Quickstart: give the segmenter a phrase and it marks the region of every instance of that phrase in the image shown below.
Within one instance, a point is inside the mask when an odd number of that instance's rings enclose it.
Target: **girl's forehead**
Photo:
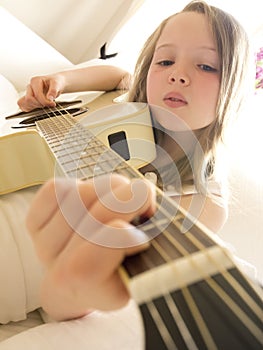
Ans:
[[[213,46],[214,42],[212,31],[207,19],[205,15],[200,13],[192,12],[181,12],[171,17],[165,25],[159,38],[158,43],[178,41],[178,43],[183,43],[186,41],[190,43],[196,43]]]

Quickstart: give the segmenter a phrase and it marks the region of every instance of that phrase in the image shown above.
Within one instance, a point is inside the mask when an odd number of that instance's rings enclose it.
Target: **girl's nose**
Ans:
[[[173,70],[170,74],[168,78],[170,84],[178,83],[179,84],[184,86],[188,86],[190,82],[190,79],[188,75],[184,73],[180,72],[176,71],[178,70]]]

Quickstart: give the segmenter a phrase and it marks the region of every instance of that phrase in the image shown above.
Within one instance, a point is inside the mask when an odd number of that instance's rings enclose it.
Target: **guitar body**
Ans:
[[[114,103],[114,98],[121,94],[118,92],[111,92],[102,95],[84,106],[88,110],[82,115],[75,118],[93,132],[106,146],[111,147],[121,155],[133,167],[138,168],[150,162],[155,156],[155,149],[154,138],[151,125],[150,113],[146,104],[126,104],[121,111],[119,107],[121,104]],[[56,159],[41,134],[33,127],[16,130],[11,126],[17,124],[17,120],[9,120],[10,130],[0,137],[0,164],[1,168],[0,177],[0,195],[43,183],[54,175]],[[99,112],[100,117],[98,120],[95,112],[102,109],[107,106],[112,107],[112,112],[106,108],[105,113]],[[139,144],[144,139],[144,145]],[[117,110],[113,107],[117,105]]]

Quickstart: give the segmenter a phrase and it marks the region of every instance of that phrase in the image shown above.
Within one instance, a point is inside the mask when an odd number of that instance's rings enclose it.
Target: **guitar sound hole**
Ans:
[[[121,132],[118,132],[108,135],[108,139],[110,147],[117,153],[126,161],[130,159],[130,156],[129,149],[127,141],[126,134],[124,131],[119,131]]]
[[[14,125],[11,127],[15,129],[18,128],[22,128],[35,126],[35,122],[45,119],[55,117],[67,114],[69,114],[74,117],[83,113],[87,111],[89,109],[85,108],[70,108],[68,109],[63,109],[45,112],[42,114],[37,114],[37,115],[26,118],[19,122],[19,124]]]

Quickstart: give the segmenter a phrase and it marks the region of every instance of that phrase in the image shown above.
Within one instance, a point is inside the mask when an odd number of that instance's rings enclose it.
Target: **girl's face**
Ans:
[[[194,130],[202,128],[210,124],[216,118],[216,108],[220,85],[219,59],[213,37],[207,21],[204,15],[192,12],[183,12],[171,18],[164,28],[162,34],[157,42],[153,58],[147,76],[147,99],[149,104],[164,108],[172,113],[163,113],[158,118],[158,114],[155,116],[160,124],[166,129],[174,131],[178,131],[178,126],[173,115],[177,116],[187,124],[190,129]]]

